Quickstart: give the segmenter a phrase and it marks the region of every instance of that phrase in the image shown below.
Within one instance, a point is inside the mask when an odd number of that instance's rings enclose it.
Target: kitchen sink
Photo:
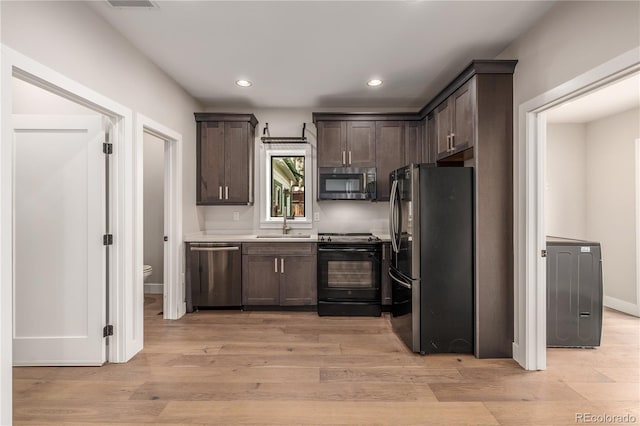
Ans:
[[[273,235],[257,235],[257,238],[261,239],[264,238],[270,238],[268,239],[276,238],[280,239],[295,238],[309,238],[312,236],[309,234],[275,234]]]

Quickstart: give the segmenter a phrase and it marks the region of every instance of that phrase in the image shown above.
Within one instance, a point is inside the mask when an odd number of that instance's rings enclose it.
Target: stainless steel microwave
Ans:
[[[318,170],[318,200],[372,200],[376,199],[376,168],[336,168],[320,167]]]

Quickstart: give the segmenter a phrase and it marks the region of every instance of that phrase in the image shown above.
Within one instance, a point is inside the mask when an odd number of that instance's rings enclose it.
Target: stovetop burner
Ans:
[[[319,242],[330,242],[337,243],[335,242],[354,243],[363,243],[361,242],[375,243],[381,241],[378,237],[371,233],[318,233]]]

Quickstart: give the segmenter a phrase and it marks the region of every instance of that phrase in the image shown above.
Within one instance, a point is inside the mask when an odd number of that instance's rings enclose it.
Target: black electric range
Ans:
[[[322,316],[328,315],[361,316],[381,316],[381,239],[370,233],[319,233],[318,242],[318,314]]]

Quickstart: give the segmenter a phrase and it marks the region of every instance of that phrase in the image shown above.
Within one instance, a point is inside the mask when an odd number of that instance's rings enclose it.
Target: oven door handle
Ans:
[[[342,248],[318,248],[318,251],[327,252],[353,252],[366,253],[370,253],[374,254],[375,252],[371,250],[367,249]]]
[[[395,282],[401,286],[410,290],[412,289],[412,284],[404,281],[397,277],[393,274],[392,269],[389,269],[388,274],[391,279]]]

